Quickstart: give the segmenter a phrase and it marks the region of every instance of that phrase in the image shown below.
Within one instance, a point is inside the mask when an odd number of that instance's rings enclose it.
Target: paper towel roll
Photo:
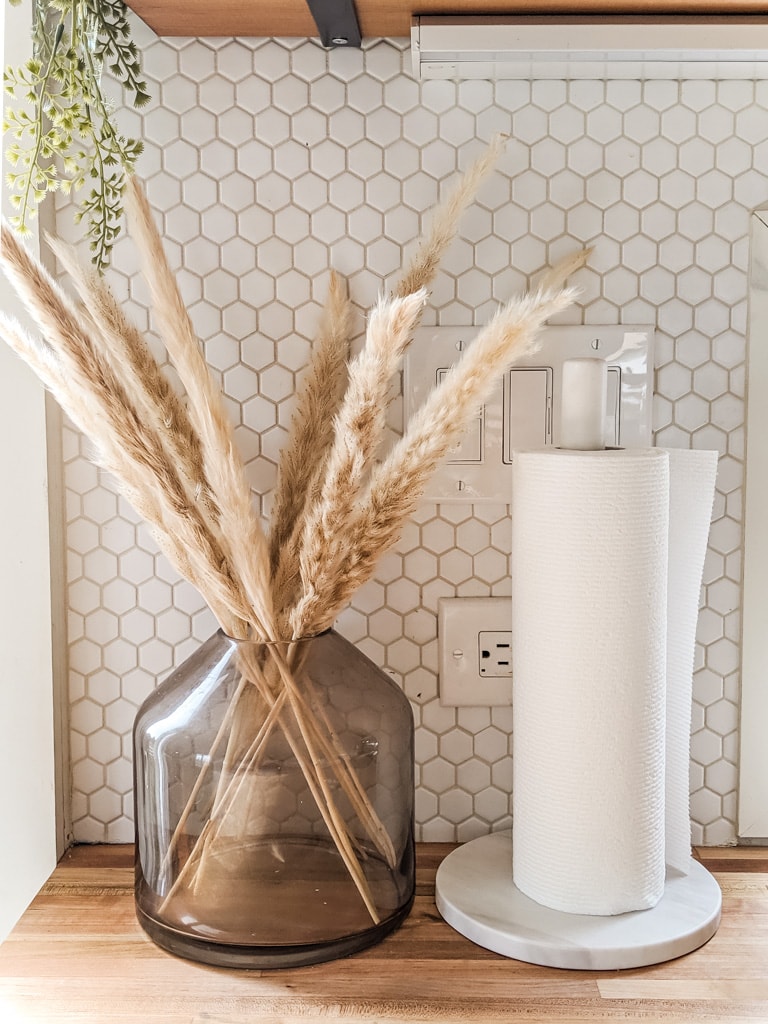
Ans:
[[[718,453],[713,451],[678,450],[670,449],[668,453],[670,476],[670,495],[667,635],[666,814],[666,861],[669,866],[687,874],[690,866],[689,765],[693,667],[701,585],[714,497]]]
[[[566,912],[605,915],[650,908],[661,898],[664,886],[664,759],[666,599],[668,512],[668,456],[658,449],[588,452],[549,450],[515,453],[512,510],[514,724],[514,882],[523,893],[549,907]]]

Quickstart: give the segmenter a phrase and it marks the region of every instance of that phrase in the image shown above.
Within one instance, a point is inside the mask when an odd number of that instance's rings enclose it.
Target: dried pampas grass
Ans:
[[[384,461],[373,470],[368,488],[345,535],[345,558],[341,558],[322,601],[298,603],[290,621],[295,632],[313,633],[328,628],[356,590],[371,577],[379,559],[397,540],[405,523],[415,510],[429,478],[441,460],[467,428],[490,391],[490,382],[496,381],[513,359],[525,357],[533,350],[538,332],[546,320],[571,304],[577,293],[574,289],[556,291],[540,290],[509,303],[498,312],[414,415],[403,436]]]
[[[347,361],[351,323],[351,306],[340,277],[331,270],[327,298],[313,348],[309,373],[301,386],[288,440],[281,452],[271,518],[270,547],[270,562],[273,572],[277,573],[282,553],[303,513],[308,498],[324,464],[334,436],[334,420],[347,386]],[[317,474],[308,471],[307,466],[319,466]]]
[[[240,636],[251,615],[220,545],[197,505],[191,502],[174,464],[160,436],[138,410],[130,390],[130,382],[118,378],[92,338],[86,322],[44,268],[34,260],[10,230],[3,230],[0,236],[0,255],[6,274],[15,285],[59,361],[59,390],[66,413],[93,440],[96,461],[119,481],[126,496],[149,523],[163,551],[171,557],[177,569],[202,590],[224,626]],[[15,341],[23,340],[23,333],[17,332]]]
[[[144,193],[134,178],[128,178],[125,191],[126,211],[130,228],[142,253],[144,266],[151,269],[146,278],[160,324],[161,336],[188,396],[189,416],[198,436],[205,476],[216,499],[219,512],[218,529],[221,543],[231,563],[236,563],[241,584],[251,608],[249,623],[258,637],[273,637],[274,631],[267,538],[254,510],[244,466],[237,452],[233,428],[226,412],[220,390],[215,386],[174,276],[165,257],[161,239]]]
[[[216,522],[218,515],[203,469],[199,442],[184,405],[159,367],[141,333],[126,317],[105,279],[90,266],[84,267],[79,261],[75,249],[58,238],[47,235],[46,241],[74,285],[81,301],[78,311],[89,326],[89,335],[115,373],[125,375],[128,387],[137,404],[137,409],[164,438],[178,468],[185,478],[190,495],[196,501],[201,499],[208,503],[211,517]]]
[[[381,297],[369,316],[362,351],[348,364],[351,307],[340,278],[332,272],[311,361],[280,463],[269,535],[254,508],[250,488],[219,389],[213,383],[145,195],[135,178],[127,182],[126,203],[130,227],[141,258],[161,336],[187,398],[178,396],[142,335],[127,319],[104,281],[80,267],[71,249],[55,239],[50,244],[75,285],[80,304],[76,304],[3,226],[0,262],[35,319],[44,341],[34,338],[9,317],[0,316],[0,335],[27,361],[77,425],[93,440],[96,461],[117,478],[122,490],[149,524],[172,564],[201,591],[225,632],[236,638],[271,641],[266,661],[242,655],[242,677],[210,755],[224,743],[224,771],[218,782],[209,819],[170,886],[168,894],[203,881],[224,825],[228,834],[247,827],[247,801],[240,799],[245,779],[265,755],[266,744],[276,729],[282,732],[316,802],[325,825],[373,922],[380,919],[350,829],[340,808],[349,806],[386,863],[394,858],[393,844],[370,802],[347,753],[318,702],[294,639],[327,629],[399,535],[437,464],[468,424],[506,366],[532,350],[541,326],[575,299],[565,280],[586,261],[588,252],[577,253],[546,274],[538,288],[501,308],[407,426],[400,441],[378,462],[390,390],[443,253],[457,231],[459,218],[497,161],[504,141],[498,137],[469,169],[436,212],[426,236],[389,297]],[[186,822],[208,768],[204,765],[168,850],[165,867],[170,872]]]
[[[410,339],[412,328],[425,303],[426,291],[421,290],[404,298],[382,299],[370,315],[364,349],[350,367],[348,390],[335,421],[333,442],[317,497],[307,510],[301,532],[299,564],[300,595],[289,617],[292,634],[296,636],[311,635],[326,627],[314,625],[327,617],[327,597],[351,556],[348,544],[360,492],[370,470],[385,427],[385,413],[390,383]]]
[[[395,287],[394,292],[397,296],[409,295],[431,284],[447,249],[457,233],[462,214],[473,201],[480,187],[496,166],[506,144],[506,135],[495,135],[486,150],[476,159],[465,174],[461,176],[445,201],[439,205],[433,214],[429,231],[419,246],[414,256]]]

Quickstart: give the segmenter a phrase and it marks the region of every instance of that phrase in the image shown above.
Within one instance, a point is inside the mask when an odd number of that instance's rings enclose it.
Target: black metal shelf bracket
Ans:
[[[308,6],[317,26],[322,44],[325,48],[346,47],[361,47],[362,38],[353,0],[306,0]]]

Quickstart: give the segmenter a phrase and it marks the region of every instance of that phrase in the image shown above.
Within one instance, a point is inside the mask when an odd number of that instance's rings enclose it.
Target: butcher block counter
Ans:
[[[436,867],[453,846],[425,843],[418,848],[417,895],[413,911],[401,929],[375,947],[343,960],[300,969],[246,972],[209,968],[178,959],[157,949],[142,933],[133,914],[132,847],[81,846],[70,849],[0,951],[0,1021],[4,1024],[247,1024],[291,1024],[312,1021],[330,1024],[399,1024],[403,1022],[588,1022],[672,1022],[688,1024],[715,1022],[768,1022],[768,849],[699,849],[696,854],[715,875],[723,891],[723,921],[711,942],[688,956],[655,967],[619,972],[586,972],[549,969],[509,960],[475,946],[442,922],[433,904]]]

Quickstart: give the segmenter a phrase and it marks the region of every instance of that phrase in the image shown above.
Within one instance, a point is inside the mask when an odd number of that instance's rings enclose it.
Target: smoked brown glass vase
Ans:
[[[403,922],[414,897],[413,776],[413,718],[408,700],[386,673],[332,629],[307,641],[267,644],[233,640],[218,631],[150,696],[139,711],[134,730],[136,845],[136,911],[141,926],[158,945],[175,954],[212,965],[251,968],[298,966],[345,956],[377,942]]]

